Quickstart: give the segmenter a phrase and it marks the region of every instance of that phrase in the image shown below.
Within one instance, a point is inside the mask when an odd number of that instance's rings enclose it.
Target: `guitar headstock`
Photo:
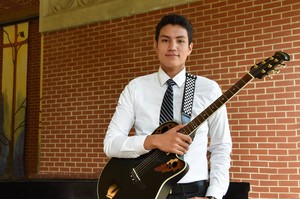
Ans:
[[[268,76],[270,72],[273,71],[276,73],[277,73],[280,71],[276,69],[277,66],[281,66],[283,69],[285,66],[284,61],[288,61],[290,60],[290,56],[287,53],[283,52],[276,52],[274,55],[268,58],[263,61],[258,63],[251,67],[251,69],[249,73],[255,78],[260,78],[258,79],[264,78],[267,74]]]

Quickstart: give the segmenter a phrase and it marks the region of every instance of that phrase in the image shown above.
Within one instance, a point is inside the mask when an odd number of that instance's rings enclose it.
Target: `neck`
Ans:
[[[172,68],[162,68],[163,71],[171,78],[173,78],[178,74],[184,69],[184,65],[182,68],[174,68],[176,69]]]

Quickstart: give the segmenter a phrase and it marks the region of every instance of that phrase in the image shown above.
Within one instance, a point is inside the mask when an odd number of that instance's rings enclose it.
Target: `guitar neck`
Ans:
[[[196,117],[184,127],[178,131],[180,132],[189,135],[193,138],[194,136],[195,130],[204,122],[215,112],[227,102],[234,96],[252,80],[255,78],[249,73],[248,73],[235,84],[222,95],[218,98],[210,105]]]

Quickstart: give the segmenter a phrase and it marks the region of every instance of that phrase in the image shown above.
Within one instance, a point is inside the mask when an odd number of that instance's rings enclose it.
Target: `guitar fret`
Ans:
[[[223,104],[227,102],[228,98],[225,96],[223,95],[217,99],[219,102]]]
[[[193,132],[194,129],[195,129],[194,126],[196,126],[196,127],[200,125],[204,120],[205,122],[205,117],[203,117],[202,113],[200,114],[189,123],[188,125],[188,127],[191,123],[192,125],[193,130],[189,131],[192,132]]]
[[[230,99],[233,95],[228,91],[230,90],[226,91],[223,95],[228,99]]]
[[[220,107],[227,101],[225,97],[222,95],[221,97],[216,100],[218,101],[220,105],[217,106]],[[217,103],[216,101],[215,103]]]
[[[236,85],[234,85],[228,90],[234,95],[237,91],[237,90],[236,87],[237,89]]]
[[[218,99],[214,102],[214,104],[217,108],[217,109],[221,107],[224,103],[220,102]]]
[[[183,127],[188,129],[188,132],[185,134],[189,134],[188,135],[194,131],[194,129],[196,129],[198,125],[194,120],[192,121],[185,127]]]
[[[184,134],[189,135],[192,131],[194,128],[193,124],[190,122],[190,123],[178,131]]]
[[[193,128],[191,131],[197,127],[198,125],[193,122],[191,122],[191,125]]]
[[[212,112],[210,113],[208,112],[209,108],[209,107],[204,110],[204,114],[203,117],[204,115],[206,119],[209,117]]]
[[[244,77],[239,80],[242,81],[243,81],[244,85],[249,82],[252,78],[250,75],[246,75]],[[246,81],[244,81],[244,78],[248,77],[249,76],[250,80]]]

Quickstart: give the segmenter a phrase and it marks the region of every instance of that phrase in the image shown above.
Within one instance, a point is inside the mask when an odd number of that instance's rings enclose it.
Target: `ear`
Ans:
[[[192,43],[188,46],[189,52],[188,54],[190,55],[192,51],[193,47],[193,42],[190,42]]]
[[[158,52],[158,44],[156,40],[154,40],[153,45],[153,47],[156,52],[157,54]]]

